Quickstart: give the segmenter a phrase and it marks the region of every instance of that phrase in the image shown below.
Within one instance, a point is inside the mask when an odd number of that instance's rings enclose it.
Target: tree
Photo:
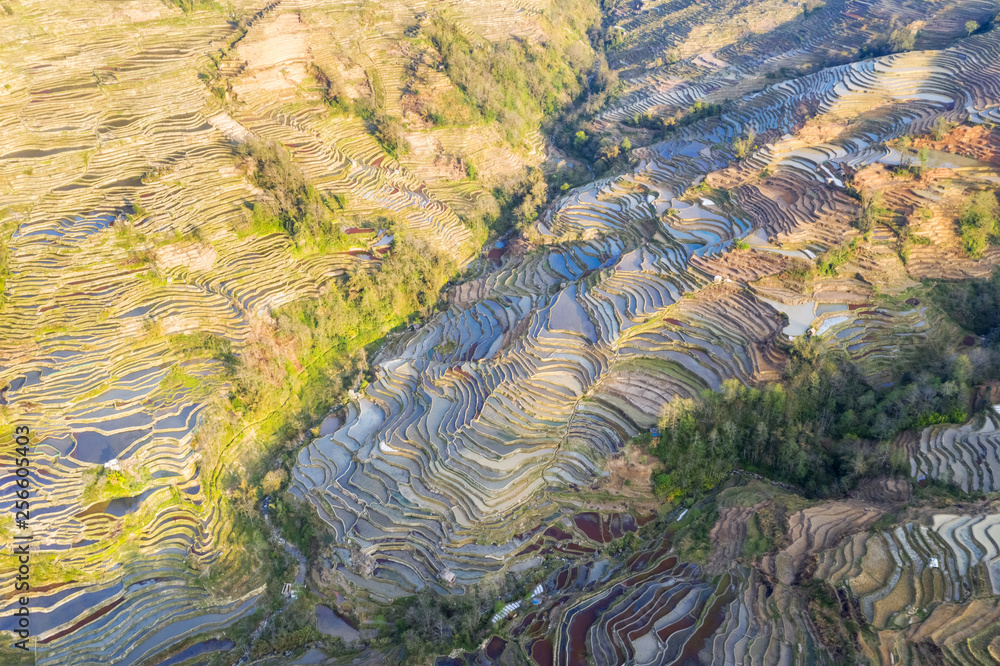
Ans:
[[[881,192],[868,189],[864,189],[861,193],[861,199],[862,203],[860,213],[856,223],[860,231],[865,234],[873,230],[875,225],[886,217],[891,214],[891,211],[884,207]]]
[[[965,23],[965,29],[967,33],[967,36],[970,36],[980,28],[979,24],[976,21],[970,20]]]
[[[740,137],[734,138],[732,142],[736,157],[741,160],[746,158],[755,147],[755,132],[753,129],[749,129],[745,135]]]
[[[936,141],[940,141],[954,128],[953,124],[946,120],[943,116],[939,116],[932,127],[931,132],[932,139]]]
[[[262,482],[262,489],[265,494],[271,494],[280,489],[283,484],[287,479],[287,472],[283,469],[277,469],[273,470],[270,470],[265,476]]]

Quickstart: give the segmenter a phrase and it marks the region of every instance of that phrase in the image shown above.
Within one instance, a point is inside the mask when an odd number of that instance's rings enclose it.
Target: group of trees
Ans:
[[[428,655],[448,653],[457,648],[473,652],[492,631],[491,619],[499,606],[525,595],[534,581],[519,578],[509,572],[505,575],[494,577],[470,588],[460,595],[440,595],[425,587],[415,596],[399,600],[387,609],[384,617],[380,618],[384,623],[379,632],[380,640],[391,646],[405,646],[409,659],[417,660]]]
[[[876,36],[859,49],[858,59],[864,59],[877,57],[895,53],[913,50],[919,33],[905,26],[897,26],[887,33]]]
[[[328,72],[315,63],[311,63],[309,67],[309,73],[320,86],[322,100],[331,108],[340,112],[349,112],[353,106],[351,100],[347,93],[339,76]]]
[[[977,279],[958,281],[943,281],[936,284],[933,291],[935,299],[952,318],[966,329],[984,338],[988,347],[1000,350],[1000,268],[995,268],[990,279]]]
[[[685,127],[705,118],[719,116],[722,112],[722,105],[708,102],[699,101],[686,109],[677,111],[671,115],[657,116],[647,112],[642,114],[636,113],[630,118],[623,122],[628,126],[652,130],[658,132],[661,139],[665,139],[672,133],[678,129]]]
[[[318,383],[314,390],[336,397],[345,395],[347,384],[357,376],[358,364],[350,362],[359,345],[381,336],[393,328],[410,321],[417,313],[435,305],[441,288],[454,272],[455,266],[449,258],[417,239],[407,237],[404,229],[396,228],[390,250],[376,271],[356,271],[344,285],[333,285],[319,298],[298,300],[273,312],[276,326],[260,335],[251,354],[246,353],[233,365],[237,406],[250,410],[265,397],[273,393],[273,381],[285,372],[285,364],[292,358],[303,364],[333,351],[345,362],[331,368],[326,381]],[[304,396],[306,404],[323,396]]]
[[[959,221],[960,233],[964,250],[972,257],[979,258],[990,244],[1000,244],[1000,206],[998,202],[996,190],[984,190],[974,194],[967,202],[962,211]]]
[[[881,193],[877,190],[868,189],[857,190],[849,186],[847,193],[859,199],[861,205],[858,215],[855,219],[854,224],[862,234],[868,234],[872,232],[877,224],[893,219],[897,215],[894,211],[885,206]]]
[[[256,658],[275,653],[279,654],[300,648],[310,642],[321,640],[323,636],[317,627],[315,606],[318,600],[310,593],[306,592],[283,608],[281,612],[272,614],[270,621],[263,624],[258,639],[254,644],[251,656]]]
[[[466,104],[471,108],[475,119],[489,123],[498,122],[510,140],[518,139],[540,123],[543,117],[550,116],[577,98],[587,85],[587,74],[594,68],[595,54],[589,44],[580,40],[559,40],[557,35],[571,18],[562,15],[553,18],[554,34],[547,44],[531,44],[526,41],[508,40],[497,43],[472,40],[461,31],[457,24],[440,16],[435,16],[422,29],[438,52],[448,77],[463,91]],[[438,122],[446,122],[453,114],[448,108],[431,108],[429,117]]]
[[[593,165],[596,175],[623,169],[631,162],[632,143],[629,137],[616,137],[593,130],[590,124],[582,119],[581,109],[576,109],[576,122],[569,118],[554,130],[553,139],[561,149]],[[721,115],[722,106],[718,104],[698,102],[684,110],[679,110],[672,115],[659,116],[649,113],[637,113],[623,122],[626,126],[655,131],[657,140],[667,139],[673,132],[705,118]],[[595,81],[600,89],[609,84],[599,82],[599,71]],[[572,127],[578,128],[573,132]]]
[[[495,195],[500,207],[501,216],[511,226],[519,230],[523,230],[538,218],[539,214],[546,204],[550,194],[548,185],[541,170],[537,168],[530,168],[527,177],[512,187],[496,191]]]
[[[409,153],[410,145],[404,135],[404,127],[402,121],[397,117],[380,110],[373,110],[362,114],[369,124],[369,131],[387,153],[395,159],[399,159],[399,155]]]
[[[946,135],[956,127],[956,123],[949,121],[944,116],[939,116],[935,121],[930,131],[931,138],[935,141],[940,141],[944,139]]]
[[[590,124],[581,120],[577,124],[575,134],[571,129],[574,125],[570,122],[555,130],[553,137],[556,144],[565,151],[593,165],[597,174],[606,173],[623,168],[630,163],[631,139],[627,137],[618,138],[592,130]],[[671,115],[659,116],[648,113],[637,113],[624,121],[624,125],[631,127],[651,130],[657,133],[657,140],[667,139],[673,132],[705,118],[721,115],[721,105],[703,102],[698,102],[684,110],[680,110]]]
[[[489,196],[480,197],[474,210],[466,213],[464,220],[471,229],[476,242],[482,245],[489,238],[497,238],[514,229],[527,231],[531,223],[535,221],[555,190],[550,188],[544,173],[539,168],[529,167],[524,178],[512,184],[496,187]]]
[[[343,236],[340,228],[333,220],[333,211],[342,207],[342,198],[336,196],[324,197],[306,180],[301,170],[284,147],[274,141],[266,142],[252,139],[238,146],[237,152],[252,182],[267,194],[254,203],[247,221],[251,230],[255,233],[285,232],[301,244],[310,244],[325,247]]]
[[[901,152],[900,163],[894,170],[895,176],[923,178],[927,169],[929,157],[929,149],[925,147],[921,148],[917,151],[918,165],[913,165],[909,151],[913,143],[912,137],[908,135],[903,135],[894,142],[895,147]],[[937,122],[932,133],[940,126]],[[938,122],[944,119],[939,117]]]
[[[749,156],[756,146],[755,140],[757,135],[751,127],[745,133],[733,138],[731,143],[736,159],[743,160]]]
[[[410,150],[409,143],[405,140],[403,121],[385,110],[385,91],[375,68],[366,70],[368,94],[353,100],[349,97],[339,76],[334,72],[329,72],[312,62],[309,67],[310,74],[319,86],[321,98],[333,111],[340,113],[352,112],[366,121],[368,131],[379,143],[386,152],[396,159]]]
[[[725,382],[719,391],[706,391],[693,399],[675,400],[666,406],[659,441],[652,450],[662,463],[653,480],[657,494],[670,499],[701,495],[719,483],[737,466],[801,485],[811,495],[826,496],[845,492],[866,476],[892,474],[900,461],[894,460],[888,441],[901,429],[937,422],[964,421],[972,393],[973,369],[967,356],[949,356],[925,349],[920,366],[901,371],[898,380],[889,387],[874,387],[850,361],[822,352],[818,341],[801,338],[795,343],[784,381],[759,388],[748,387],[735,380]]]

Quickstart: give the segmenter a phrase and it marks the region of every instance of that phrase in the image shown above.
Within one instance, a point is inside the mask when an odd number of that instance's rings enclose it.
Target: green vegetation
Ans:
[[[894,218],[896,213],[890,209],[885,207],[881,193],[877,191],[865,190],[858,192],[852,188],[848,188],[848,193],[858,198],[861,203],[861,209],[853,224],[864,234],[868,234],[873,231],[876,224],[883,223]]]
[[[370,273],[361,271],[354,274],[342,289],[333,288],[319,298],[293,302],[275,312],[276,329],[262,333],[253,348],[246,351],[234,370],[236,383],[232,398],[235,407],[248,415],[263,408],[275,409],[280,406],[272,386],[287,371],[285,365],[293,358],[302,366],[310,365],[331,352],[343,359],[349,359],[363,347],[396,327],[411,322],[416,312],[436,305],[440,289],[454,272],[454,265],[445,257],[416,239],[407,239],[404,229],[394,229],[395,238],[380,270]],[[317,415],[325,412],[347,389],[342,383],[353,378],[334,375],[315,379],[321,383],[309,391],[329,391],[326,399],[314,394],[309,401],[317,400],[327,408],[310,407],[308,411]],[[388,227],[392,222],[382,221]]]
[[[791,265],[780,274],[783,280],[799,283],[805,283],[820,277],[836,277],[840,268],[854,260],[857,256],[860,246],[859,238],[855,237],[851,242],[840,247],[831,249],[817,257],[814,262],[796,258],[792,261]]]
[[[403,135],[404,129],[402,121],[384,110],[384,89],[381,96],[373,93],[371,100],[363,99],[355,100],[354,107],[355,113],[367,122],[367,128],[369,132],[386,152],[396,160],[401,155],[409,152],[410,146]]]
[[[116,221],[113,226],[115,233],[115,246],[126,251],[126,257],[123,263],[124,266],[140,266],[153,263],[153,253],[147,242],[147,236],[134,226],[148,214],[138,202],[132,205],[133,212],[126,216],[125,220]]]
[[[415,596],[398,600],[385,610],[385,615],[377,619],[380,625],[379,636],[372,644],[376,646],[405,646],[408,663],[419,663],[425,656],[447,653],[457,648],[473,652],[492,630],[491,618],[506,603],[524,597],[541,579],[539,571],[534,578],[521,579],[510,573],[481,583],[470,588],[463,595],[439,595],[426,588]]]
[[[33,666],[36,662],[36,657],[31,650],[24,650],[13,647],[13,643],[21,638],[15,638],[14,634],[5,632],[5,638],[0,645],[0,663],[10,666]],[[34,647],[33,641],[30,645]]]
[[[818,637],[834,658],[834,663],[843,664],[859,663],[856,656],[859,627],[853,619],[842,619],[842,604],[837,592],[829,584],[817,579],[813,579],[802,586],[807,596],[807,608],[809,616],[817,630]]]
[[[823,9],[827,4],[822,0],[807,0],[802,8],[803,16],[808,16]]]
[[[968,492],[952,480],[938,479],[927,477],[914,487],[914,497],[923,502],[927,502],[938,508],[951,507],[953,508],[956,502],[977,501],[985,497],[984,492],[970,489]]]
[[[312,641],[317,641],[323,637],[316,626],[315,607],[319,600],[309,591],[300,591],[299,596],[290,603],[279,613],[274,614],[271,621],[267,623],[253,649],[252,656],[259,657],[272,653],[282,653],[299,648]]]
[[[973,195],[966,204],[962,211],[959,221],[960,231],[963,247],[966,253],[974,258],[980,258],[990,244],[1000,244],[1000,204],[995,191],[985,190]]]
[[[374,113],[371,118],[373,135],[385,151],[396,160],[400,155],[409,152],[410,147],[403,134],[403,128],[402,121],[396,117],[385,113]]]
[[[207,10],[222,11],[221,5],[214,0],[165,0],[170,4],[182,10],[185,14],[200,10]]]
[[[307,183],[300,169],[292,160],[288,151],[276,143],[252,140],[238,146],[237,154],[246,161],[248,171],[254,184],[267,192],[273,197],[273,201],[260,202],[254,206],[254,215],[268,215],[286,232],[293,235],[304,226],[314,226],[323,216],[323,204],[319,193]]]
[[[987,344],[995,348],[1000,346],[1000,268],[995,268],[991,278],[948,282],[943,281],[936,284],[932,292],[934,299],[945,312],[964,328],[986,338]]]
[[[587,115],[585,109],[594,108],[593,98],[604,99],[605,92],[600,95],[592,94],[587,102],[571,113],[566,114],[561,125],[553,134],[553,140],[560,148],[584,161],[592,164],[597,174],[609,173],[621,170],[633,163],[630,154],[633,146],[631,138],[600,132],[590,124],[582,121],[582,117]],[[678,130],[703,119],[720,115],[722,111],[722,105],[702,102],[698,102],[685,110],[679,110],[671,116],[657,116],[650,114],[637,114],[623,122],[625,126],[655,131],[655,140],[664,140]],[[577,126],[575,133],[570,130]],[[641,134],[637,138],[643,138]]]
[[[856,236],[850,243],[837,249],[833,249],[817,257],[817,270],[821,275],[830,276],[835,276],[838,267],[854,259],[855,257],[858,245],[858,240]]]
[[[935,141],[940,141],[957,126],[955,123],[947,121],[943,116],[939,116],[936,120],[930,131],[931,138]]]
[[[744,134],[732,140],[732,148],[737,159],[742,160],[749,156],[755,147],[755,133],[752,128]]]
[[[341,80],[334,74],[328,72],[312,62],[309,66],[309,73],[319,85],[322,99],[331,109],[343,113],[351,111],[351,103]]]
[[[509,140],[518,140],[540,123],[543,117],[551,116],[577,98],[585,87],[587,74],[592,70],[595,60],[593,49],[579,38],[597,15],[591,3],[582,1],[560,3],[551,9],[551,28],[547,42],[539,44],[515,40],[493,43],[472,38],[462,32],[456,23],[442,16],[434,16],[423,28],[423,32],[437,50],[448,76],[462,92],[465,109],[456,109],[445,98],[427,111],[427,117],[438,125],[462,120],[470,111],[474,122],[498,123]]]
[[[904,153],[901,159],[901,163],[897,166],[893,168],[893,175],[898,178],[921,179],[925,176],[929,157],[929,149],[925,147],[919,150],[917,154],[918,161],[918,165],[911,164],[908,156]]]
[[[752,562],[775,550],[776,523],[771,522],[766,527],[761,512],[756,512],[747,523],[747,535],[743,547],[743,557],[745,561]]]
[[[892,52],[900,52],[912,50],[914,47],[917,34],[906,27],[901,27],[893,30],[889,35],[888,44]]]
[[[514,185],[495,188],[491,197],[484,197],[489,204],[479,207],[464,219],[466,223],[471,229],[476,242],[482,245],[488,240],[502,236],[512,229],[530,233],[530,224],[535,221],[543,208],[559,192],[554,188],[550,188],[542,171],[536,168],[529,168],[525,177]]]
[[[678,110],[671,116],[658,116],[648,113],[641,114],[637,113],[631,118],[625,120],[624,124],[631,127],[648,129],[658,132],[661,138],[666,138],[671,134],[679,129],[690,125],[705,118],[719,116],[722,112],[722,105],[700,101],[684,110]]]
[[[237,357],[233,354],[231,340],[214,334],[203,332],[187,334],[178,334],[169,337],[168,341],[172,349],[180,353],[184,358],[209,357],[223,362],[228,368],[232,369],[238,361]]]
[[[281,497],[273,501],[274,520],[281,533],[307,557],[311,559],[317,557],[321,548],[330,545],[333,541],[333,535],[314,509],[305,505],[301,501],[284,492]],[[262,483],[262,491],[266,493],[275,492],[267,487],[268,483]]]
[[[707,563],[711,550],[710,533],[719,515],[717,502],[713,501],[705,501],[690,508],[676,527],[670,527],[676,530],[673,536],[673,542],[677,547],[679,556],[685,561],[703,565]]]
[[[81,504],[85,506],[99,501],[138,495],[148,486],[151,480],[151,474],[148,468],[140,465],[136,469],[120,470],[107,469],[102,466],[96,467],[86,473],[91,477],[87,483],[81,497]]]
[[[657,494],[668,500],[702,496],[722,481],[738,466],[801,485],[810,495],[827,496],[844,493],[864,478],[896,473],[902,463],[887,443],[899,431],[942,416],[963,417],[972,397],[973,367],[966,356],[946,356],[928,348],[922,352],[920,366],[902,369],[900,380],[888,387],[874,387],[850,361],[822,351],[818,341],[802,338],[795,342],[784,382],[751,389],[734,380],[725,382],[719,392],[705,391],[696,399],[675,400],[665,407],[659,442],[652,450],[662,464],[652,480]]]
[[[911,30],[907,27],[902,26],[893,28],[890,33],[885,33],[875,36],[859,49],[858,54],[859,60],[883,56],[895,53],[913,50],[919,33]]]
[[[333,211],[343,207],[343,199],[337,195],[325,198],[308,182],[285,148],[276,143],[252,140],[238,146],[237,151],[253,183],[268,194],[253,205],[242,231],[260,235],[283,232],[293,237],[299,245],[324,251],[344,243],[344,234],[333,218]]]
[[[641,538],[634,532],[626,532],[623,536],[612,540],[604,549],[607,554],[613,557],[619,558],[623,558],[627,557],[638,550],[641,545]],[[630,485],[627,479],[625,484]]]

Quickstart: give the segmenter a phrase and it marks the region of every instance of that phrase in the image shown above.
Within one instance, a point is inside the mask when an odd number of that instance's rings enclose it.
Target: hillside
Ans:
[[[518,663],[992,663],[1000,658],[997,552],[1000,304],[1000,34],[994,2],[713,2],[556,0],[480,2],[284,0],[268,3],[141,0],[59,6],[11,0],[0,5],[0,200],[2,296],[0,406],[5,432],[31,427],[32,655],[4,645],[3,663],[75,664]],[[16,476],[6,477],[1,530],[13,543]],[[760,396],[790,396],[759,421],[740,410]],[[0,568],[0,584],[13,589],[17,570]],[[9,600],[0,631],[16,629]]]

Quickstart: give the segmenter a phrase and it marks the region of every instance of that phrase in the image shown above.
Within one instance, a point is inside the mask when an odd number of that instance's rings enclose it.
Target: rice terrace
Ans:
[[[166,666],[353,664],[461,666],[1000,664],[1000,0],[0,0],[0,664]]]

